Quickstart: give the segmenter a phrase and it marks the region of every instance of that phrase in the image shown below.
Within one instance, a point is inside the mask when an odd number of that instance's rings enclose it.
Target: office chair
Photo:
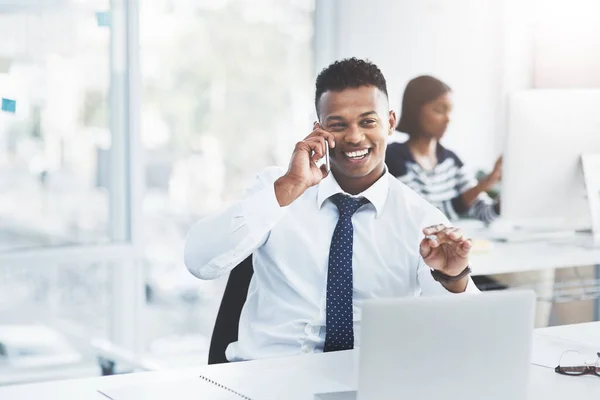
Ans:
[[[225,350],[229,344],[238,340],[238,335],[239,321],[242,309],[246,299],[249,286],[253,273],[252,254],[233,269],[229,276],[216,319],[212,335],[209,349],[208,364],[212,364],[227,363],[228,361],[225,356]]]

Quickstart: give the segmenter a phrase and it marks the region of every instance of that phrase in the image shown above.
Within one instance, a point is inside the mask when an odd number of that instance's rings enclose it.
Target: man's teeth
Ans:
[[[362,150],[353,152],[347,152],[345,153],[347,157],[352,158],[359,158],[364,156],[368,154],[368,149],[366,149]]]

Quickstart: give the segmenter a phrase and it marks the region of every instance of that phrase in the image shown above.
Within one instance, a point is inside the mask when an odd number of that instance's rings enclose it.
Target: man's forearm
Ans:
[[[279,205],[272,187],[268,184],[265,188],[255,187],[256,191],[237,203],[232,205],[220,213],[203,219],[196,223],[190,230],[185,241],[184,260],[188,269],[192,274],[201,279],[214,279],[228,272],[239,262],[263,244],[267,237],[269,232],[285,215],[286,209]]]
[[[278,202],[281,207],[284,207],[289,205],[299,197],[304,192],[305,188],[301,183],[295,180],[289,178],[284,175],[275,181],[274,186],[275,194]]]

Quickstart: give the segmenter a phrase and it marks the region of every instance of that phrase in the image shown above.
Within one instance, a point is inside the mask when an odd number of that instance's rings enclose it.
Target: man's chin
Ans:
[[[348,169],[333,169],[334,175],[340,175],[345,177],[349,179],[361,179],[373,174],[374,174],[378,167],[370,167],[372,168]]]

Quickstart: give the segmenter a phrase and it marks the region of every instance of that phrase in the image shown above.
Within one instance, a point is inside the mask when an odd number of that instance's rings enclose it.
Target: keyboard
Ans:
[[[540,241],[574,238],[578,233],[574,230],[513,230],[511,231],[498,232],[490,231],[490,239],[503,242],[514,243]]]

